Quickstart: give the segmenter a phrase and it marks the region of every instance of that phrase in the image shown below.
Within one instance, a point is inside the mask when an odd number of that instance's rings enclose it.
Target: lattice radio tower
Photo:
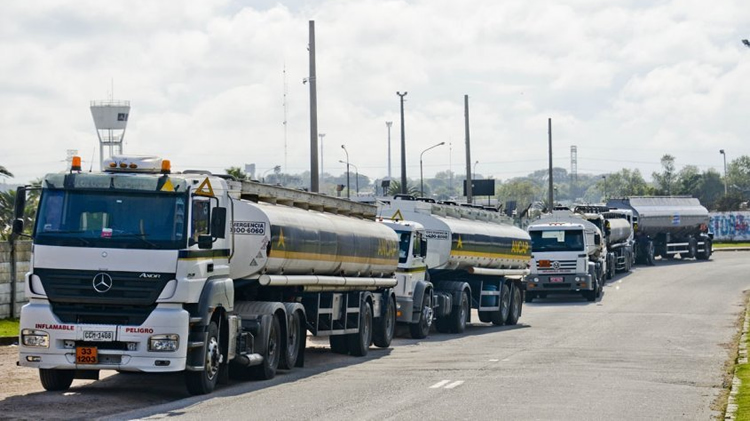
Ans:
[[[571,152],[570,150],[571,157],[571,161],[570,168],[571,166],[570,175],[570,187],[571,195],[574,202],[577,198],[577,145],[571,145]]]

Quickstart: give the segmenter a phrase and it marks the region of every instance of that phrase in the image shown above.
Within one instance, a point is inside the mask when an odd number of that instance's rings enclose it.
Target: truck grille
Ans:
[[[536,265],[537,271],[540,273],[549,273],[572,272],[576,272],[576,260],[552,260],[549,267],[540,267],[538,259]]]
[[[156,301],[168,281],[175,278],[175,273],[148,274],[154,278],[145,279],[140,277],[141,272],[113,272],[35,269],[34,273],[40,278],[54,313],[65,323],[141,325],[156,306]],[[111,279],[111,287],[107,289],[102,287],[98,290],[94,288],[94,277],[105,272]]]

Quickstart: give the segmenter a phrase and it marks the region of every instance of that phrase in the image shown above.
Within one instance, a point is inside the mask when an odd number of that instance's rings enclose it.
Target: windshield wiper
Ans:
[[[148,234],[134,233],[123,233],[119,234],[113,235],[113,238],[135,238],[140,240],[144,243],[152,247],[153,248],[158,248],[158,246],[154,243],[146,239],[147,235]]]

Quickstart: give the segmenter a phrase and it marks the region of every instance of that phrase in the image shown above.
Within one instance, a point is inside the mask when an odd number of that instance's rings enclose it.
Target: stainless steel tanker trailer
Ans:
[[[707,210],[696,198],[680,196],[661,196],[638,197],[634,196],[622,199],[611,199],[607,201],[607,206],[614,209],[632,210],[636,245],[636,261],[650,265],[655,265],[655,255],[664,258],[674,258],[677,254],[682,258],[693,258],[701,260],[708,260],[712,253],[712,236],[708,232],[709,215]]]
[[[413,282],[409,286],[395,288],[398,302],[398,321],[422,327],[412,329],[412,336],[419,338],[426,336],[433,318],[438,332],[462,332],[471,320],[471,308],[477,309],[480,320],[498,325],[517,323],[522,311],[525,277],[529,272],[529,263],[531,258],[530,237],[525,231],[510,224],[501,213],[478,208],[416,200],[410,196],[397,196],[380,207],[379,213],[383,218],[396,221],[412,221],[424,228],[424,235],[427,240],[425,262],[428,274],[424,280]]]
[[[105,173],[81,172],[80,158],[74,158],[71,171],[45,176],[34,233],[34,259],[26,280],[27,305],[22,308],[20,323],[19,365],[39,368],[41,383],[48,390],[66,390],[74,378],[97,378],[100,369],[140,372],[185,372],[187,388],[193,394],[209,393],[229,375],[265,379],[275,376],[277,368],[290,369],[303,364],[306,332],[329,337],[333,352],[365,355],[372,342],[381,347],[389,346],[395,327],[395,292],[399,239],[393,230],[375,221],[376,207],[310,193],[243,181],[202,171],[171,172],[169,162],[155,157],[116,156],[105,162]],[[24,209],[25,189],[19,188],[17,209]],[[23,231],[22,220],[14,223],[15,236]]]
[[[633,225],[633,212],[629,209],[611,209],[607,206],[597,205],[576,205],[575,212],[583,215],[600,229],[604,237],[607,250],[607,278],[612,279],[616,272],[629,272],[635,261],[635,243]],[[590,218],[585,215],[601,216],[598,218]]]

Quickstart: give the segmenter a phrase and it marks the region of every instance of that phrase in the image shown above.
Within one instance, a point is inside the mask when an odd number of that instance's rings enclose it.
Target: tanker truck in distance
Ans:
[[[701,205],[698,199],[684,196],[670,196],[634,197],[620,199],[610,199],[607,203],[608,208],[632,211],[636,245],[636,261],[650,265],[655,265],[655,255],[664,258],[673,258],[679,254],[681,258],[695,258],[701,260],[708,260],[712,253],[712,235],[708,233],[709,214],[706,208]]]
[[[103,173],[80,172],[80,158],[74,159],[70,172],[47,175],[43,180],[33,237],[34,245],[30,272],[26,276],[27,305],[21,311],[19,355],[20,365],[39,369],[41,383],[46,390],[66,390],[74,378],[98,378],[99,370],[108,369],[129,372],[185,372],[186,387],[191,394],[207,394],[228,377],[269,379],[280,369],[291,369],[304,363],[306,331],[329,338],[333,352],[363,356],[372,343],[387,348],[395,331],[395,287],[399,240],[393,230],[375,221],[376,207],[311,193],[244,181],[197,170],[171,174],[169,162],[155,157],[114,156],[106,162]],[[24,209],[26,192],[23,187],[18,190],[17,209]],[[24,232],[22,220],[14,221],[14,235]]]
[[[478,208],[436,203],[432,201],[416,200],[411,196],[399,195],[381,205],[379,212],[384,219],[392,221],[389,225],[401,235],[408,235],[410,231],[424,229],[427,249],[422,251],[427,271],[425,278],[413,277],[410,282],[396,287],[398,322],[409,324],[412,337],[422,338],[428,335],[433,320],[438,331],[458,333],[464,331],[466,324],[471,321],[471,308],[477,309],[479,320],[497,325],[517,324],[522,312],[523,296],[530,257],[530,238],[525,231],[505,222],[505,217],[500,213]],[[414,260],[417,274],[420,270],[420,260]],[[408,221],[400,226],[394,221]],[[405,278],[399,275],[399,283]],[[419,242],[412,240],[414,246]]]
[[[602,233],[607,249],[607,269],[606,273],[607,279],[612,279],[617,272],[629,272],[635,260],[633,221],[633,214],[631,210],[621,209],[611,209],[606,206],[598,205],[576,205],[573,212],[582,214],[590,221],[596,224]]]
[[[531,272],[527,285],[526,302],[531,302],[535,298],[544,298],[551,294],[580,292],[589,301],[595,301],[601,294],[607,271],[607,249],[600,229],[582,214],[573,212],[568,209],[560,209],[544,215],[529,225],[527,229],[531,237],[532,251]]]

